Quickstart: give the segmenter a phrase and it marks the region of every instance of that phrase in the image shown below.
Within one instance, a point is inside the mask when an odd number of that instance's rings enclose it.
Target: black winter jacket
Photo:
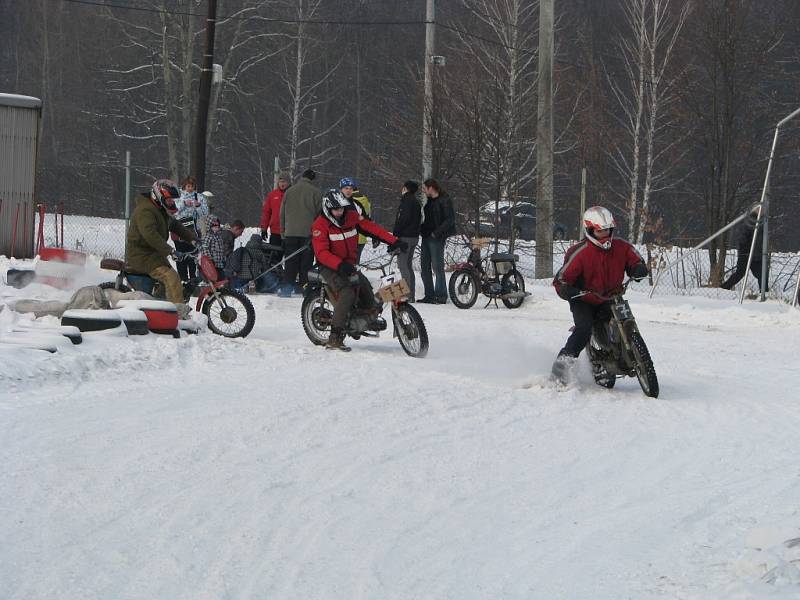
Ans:
[[[751,214],[742,222],[737,241],[737,250],[741,253],[745,253],[749,254],[754,231],[756,227],[756,219],[755,215]],[[761,249],[763,242],[763,228],[760,222],[758,224],[758,231],[756,239],[756,253],[760,254]]]
[[[437,239],[444,239],[456,233],[455,228],[455,215],[452,202],[447,194],[442,194],[436,198],[428,198],[424,208],[425,219],[421,226],[421,234],[423,238],[428,237],[433,237]]]
[[[415,194],[408,192],[402,195],[392,233],[397,237],[407,237],[414,238],[419,237],[422,209],[418,200]]]

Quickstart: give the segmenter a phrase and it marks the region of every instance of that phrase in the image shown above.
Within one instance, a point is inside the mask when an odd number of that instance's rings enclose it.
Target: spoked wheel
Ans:
[[[203,306],[203,312],[208,318],[208,327],[214,333],[228,338],[245,337],[251,332],[255,322],[255,310],[249,298],[241,292],[227,288],[220,288],[208,296]]]
[[[525,283],[522,275],[517,269],[513,269],[502,276],[501,289],[503,294],[518,292],[525,293]],[[502,298],[502,301],[506,307],[512,309],[520,307],[525,299],[524,295],[520,294],[520,297]]]
[[[304,331],[312,343],[316,345],[325,345],[329,338],[333,313],[333,308],[327,299],[327,296],[321,296],[319,292],[312,294],[308,294],[304,297],[301,308],[301,319]]]
[[[448,287],[451,300],[455,306],[461,309],[470,309],[475,303],[478,296],[478,282],[471,270],[461,269],[453,272],[450,278]]]
[[[104,282],[98,285],[101,289],[111,289],[126,293],[132,291],[129,287],[123,284],[117,285],[116,281],[112,281],[108,282]]]
[[[634,359],[634,366],[638,380],[643,391],[647,397],[657,398],[659,394],[659,385],[653,363],[645,343],[638,331],[630,331],[629,336]]]
[[[400,304],[394,312],[396,333],[401,346],[408,356],[420,358],[426,356],[429,346],[427,330],[421,317],[414,307],[409,304]]]

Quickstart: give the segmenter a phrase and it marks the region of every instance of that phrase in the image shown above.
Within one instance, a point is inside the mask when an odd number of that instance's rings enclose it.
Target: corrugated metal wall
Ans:
[[[34,214],[35,192],[34,188],[40,107],[13,106],[5,105],[0,98],[0,254],[20,258],[31,258],[34,253]]]

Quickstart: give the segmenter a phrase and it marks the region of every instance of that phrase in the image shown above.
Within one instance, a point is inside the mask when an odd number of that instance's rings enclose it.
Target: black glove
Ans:
[[[388,250],[391,252],[398,250],[405,253],[408,249],[408,243],[400,239],[399,239],[392,244],[388,244]]]
[[[646,265],[642,261],[632,268],[631,272],[631,276],[635,281],[639,281],[645,278],[648,274],[648,270]]]
[[[558,294],[562,299],[567,300],[571,300],[582,293],[579,289],[573,286],[565,285],[561,285],[558,290]]]
[[[381,242],[380,240],[376,238],[372,238],[371,243],[373,248],[377,248],[379,246]]]
[[[262,240],[267,241],[268,237],[268,230],[266,229],[262,229],[261,232],[261,236]]]
[[[342,261],[337,268],[337,272],[344,277],[348,277],[355,274],[356,270],[353,264]]]

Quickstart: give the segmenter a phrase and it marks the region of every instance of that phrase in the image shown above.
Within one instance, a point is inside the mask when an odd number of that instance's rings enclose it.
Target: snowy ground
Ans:
[[[93,339],[55,354],[20,350],[0,353],[0,596],[4,599],[303,599],[502,599],[797,598],[800,594],[800,547],[784,543],[800,536],[800,466],[798,462],[800,311],[778,302],[736,304],[730,301],[628,294],[661,379],[661,398],[645,399],[634,379],[621,380],[613,391],[597,388],[582,357],[576,386],[561,392],[547,384],[548,369],[571,324],[567,306],[545,287],[538,287],[520,310],[417,305],[429,330],[431,349],[425,360],[408,359],[391,336],[354,342],[348,355],[311,346],[300,327],[299,300],[254,295],[258,322],[245,340],[229,340],[207,333],[178,340],[156,335],[125,339]],[[37,284],[19,291],[0,286],[0,305],[18,297],[64,298],[70,295]],[[0,314],[0,329],[18,318],[6,308]],[[109,278],[91,268],[85,283]]]

